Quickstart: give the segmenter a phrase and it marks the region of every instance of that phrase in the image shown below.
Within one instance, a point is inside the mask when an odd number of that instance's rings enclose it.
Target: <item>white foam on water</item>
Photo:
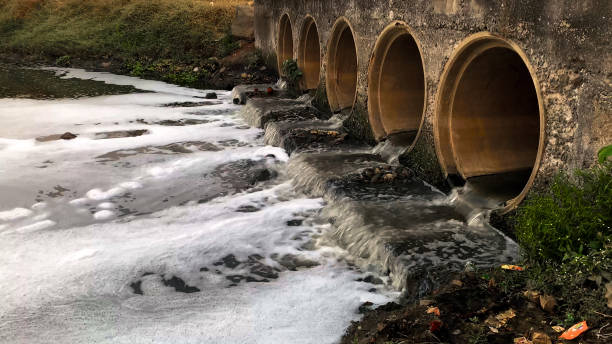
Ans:
[[[29,216],[33,213],[31,210],[23,208],[15,208],[13,209],[0,212],[0,221],[13,221],[17,219]]]
[[[106,200],[116,196],[118,196],[126,192],[126,190],[122,188],[118,187],[116,187],[105,191],[98,189],[93,189],[87,192],[86,196],[91,200],[100,201]]]
[[[94,219],[99,220],[108,220],[113,218],[117,215],[112,211],[108,210],[102,210],[97,212],[93,214]]]
[[[97,207],[101,209],[111,209],[115,208],[116,205],[114,203],[110,202],[104,202],[97,205]]]
[[[318,225],[315,219],[323,200],[306,198],[292,191],[291,183],[280,178],[243,191],[231,188],[232,180],[210,174],[220,166],[247,158],[281,169],[288,156],[282,149],[263,145],[260,129],[244,129],[227,92],[216,91],[224,104],[195,108],[175,108],[158,106],[172,102],[199,101],[205,91],[188,89],[159,82],[71,69],[56,69],[67,77],[87,78],[117,84],[132,85],[149,93],[48,101],[0,99],[0,210],[0,263],[0,343],[337,343],[350,321],[358,319],[357,307],[367,300],[379,304],[393,300],[397,294],[380,287],[377,293],[369,292],[373,285],[355,281],[365,274],[351,270],[343,260],[346,252],[334,247],[304,249],[312,238],[329,229],[329,225]],[[265,283],[232,283],[227,277],[251,273],[246,263],[255,254],[279,275]],[[277,259],[287,254],[318,263],[316,267],[287,271]],[[150,148],[187,142],[206,142],[219,148],[199,151],[197,143],[185,145],[191,152],[164,150],[165,154],[152,154]],[[138,123],[138,118],[150,123],[166,119],[177,120],[186,118],[211,120],[194,126],[173,127]],[[136,137],[97,139],[96,132],[147,129],[149,134]],[[68,132],[80,135],[75,140],[35,141],[36,137]],[[175,276],[200,292],[182,293],[166,282]],[[196,197],[172,201],[196,191],[219,190],[203,201]],[[241,264],[233,268],[217,263],[230,254]],[[292,219],[304,219],[303,225],[295,227],[286,225]],[[137,294],[133,284],[138,282],[144,295]]]
[[[30,233],[38,231],[52,227],[56,224],[54,221],[50,220],[42,220],[44,221],[39,221],[34,223],[30,225],[24,226],[16,229],[15,232],[20,233]]]

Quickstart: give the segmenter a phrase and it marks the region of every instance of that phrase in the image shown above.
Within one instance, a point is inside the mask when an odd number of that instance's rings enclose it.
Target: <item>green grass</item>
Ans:
[[[518,209],[515,221],[515,229],[518,241],[525,255],[523,264],[529,267],[524,273],[508,274],[500,286],[506,292],[526,289],[535,290],[555,296],[559,302],[559,306],[555,313],[555,323],[567,327],[578,321],[587,320],[595,324],[603,321],[601,314],[606,313],[605,284],[612,281],[612,204],[612,162],[604,161],[590,169],[577,171],[572,174],[559,174],[554,180],[547,191],[533,196]]]
[[[215,1],[213,6],[210,1],[194,0],[0,0],[0,48],[5,51],[26,55],[37,55],[58,58],[64,56],[83,58],[102,58],[151,60],[160,59],[172,59],[176,61],[191,61],[230,54],[237,46],[228,36],[228,29],[233,18],[235,5],[247,3],[242,0]]]
[[[518,241],[529,258],[536,261],[563,261],[570,260],[577,256],[586,255],[592,252],[612,248],[612,163],[606,162],[587,170],[577,171],[572,175],[562,174],[557,176],[550,186],[549,191],[532,197],[518,209],[515,228]]]

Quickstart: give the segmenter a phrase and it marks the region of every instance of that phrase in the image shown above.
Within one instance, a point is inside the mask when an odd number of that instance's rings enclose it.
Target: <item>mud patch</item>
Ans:
[[[143,119],[138,119],[134,122],[141,124],[151,125],[172,126],[186,126],[197,125],[204,124],[212,122],[208,120],[192,119],[167,120],[158,121],[154,122],[149,122]]]
[[[197,107],[204,106],[219,105],[224,103],[221,101],[202,101],[200,102],[178,102],[170,103],[162,105],[162,107],[170,107],[174,108],[181,107]]]
[[[240,141],[235,139],[228,139],[226,140],[222,140],[217,142],[220,146],[227,147],[244,147],[249,146],[249,144],[245,142]]]
[[[100,81],[86,80],[73,78],[67,79],[63,79],[53,71],[36,69],[22,68],[12,65],[0,64],[0,98],[52,99],[71,98],[94,97],[106,95],[114,95],[134,93],[146,93],[146,91],[139,90],[132,86],[111,85]]]
[[[35,138],[37,142],[47,142],[61,140],[70,140],[74,139],[78,137],[78,135],[70,133],[71,132],[67,132],[63,134],[56,134],[45,136]]]
[[[121,138],[136,137],[150,134],[150,131],[146,129],[141,129],[137,130],[125,130],[117,131],[103,132],[95,133],[95,139],[110,139]]]
[[[169,155],[178,154],[188,154],[193,153],[196,151],[209,151],[213,152],[222,150],[223,149],[211,143],[194,141],[189,141],[187,142],[182,142],[159,146],[146,146],[132,149],[112,151],[96,157],[99,162],[107,162],[120,160],[120,159],[141,154]]]

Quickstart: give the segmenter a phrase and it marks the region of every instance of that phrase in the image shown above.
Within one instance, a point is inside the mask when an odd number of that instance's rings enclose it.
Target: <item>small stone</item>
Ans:
[[[533,334],[532,341],[535,344],[552,344],[552,342],[550,338],[547,334],[540,332],[536,332]]]
[[[387,182],[393,181],[395,179],[395,175],[391,173],[388,173],[383,176],[383,180]]]
[[[459,280],[452,280],[451,283],[451,285],[459,287],[462,287],[463,286],[463,282]]]
[[[363,314],[369,311],[371,311],[371,307],[373,306],[373,303],[368,301],[366,302],[365,302],[360,306],[359,306],[358,310],[360,314]]]
[[[219,72],[220,74],[225,72],[227,70],[226,67],[222,67]]]
[[[217,94],[214,92],[208,92],[210,93],[206,93],[205,98],[206,99],[217,99]]]
[[[199,73],[200,69],[199,67],[195,67],[194,69],[193,67],[193,72],[197,73],[198,71]]]
[[[422,306],[428,306],[434,303],[434,301],[429,299],[422,299],[419,301],[419,305]]]
[[[372,275],[369,275],[363,279],[364,282],[373,284],[378,285],[383,284],[383,281],[379,278]]]
[[[457,335],[461,334],[461,330],[457,329],[458,330],[455,330],[451,333],[456,336]]]
[[[557,305],[557,301],[556,300],[553,296],[549,295],[541,295],[539,298],[541,308],[545,311],[551,313],[552,313],[554,309]]]
[[[295,219],[287,221],[287,226],[301,226],[303,222],[303,220],[301,219]]]
[[[523,293],[523,296],[530,301],[534,303],[539,303],[540,293],[537,291],[528,290]]]
[[[264,71],[268,69],[267,68],[266,66],[262,66],[260,69],[260,71]]]
[[[60,136],[61,139],[66,140],[71,140],[76,138],[78,136],[69,132],[67,132]]]
[[[233,269],[237,267],[240,263],[233,254],[230,254],[222,258],[222,260],[223,264],[229,268]]]

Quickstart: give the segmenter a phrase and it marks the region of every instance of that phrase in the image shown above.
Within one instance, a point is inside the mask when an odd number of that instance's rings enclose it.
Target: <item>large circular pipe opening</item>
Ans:
[[[376,44],[369,72],[368,105],[371,125],[376,138],[380,139],[393,134],[403,133],[406,144],[411,145],[415,140],[423,119],[426,97],[423,61],[419,46],[409,29],[404,23],[396,22],[385,28]]]
[[[447,174],[459,176],[468,182],[473,189],[483,195],[505,203],[505,211],[515,207],[525,196],[532,184],[540,161],[543,142],[543,110],[537,81],[524,53],[513,43],[487,33],[481,33],[468,38],[454,54],[446,68],[441,81],[435,124],[436,146],[441,163]]]
[[[282,66],[285,61],[293,58],[293,36],[291,23],[288,15],[284,14],[281,18],[279,28],[278,51],[277,53],[279,74],[282,74]]]
[[[306,90],[316,89],[318,87],[320,80],[320,64],[321,66],[319,36],[316,24],[313,18],[309,16],[305,21],[302,28],[300,39],[298,57],[298,64],[303,73],[302,82],[302,88]]]
[[[328,58],[327,65],[326,78],[328,99],[332,110],[337,111],[348,108],[352,108],[354,104],[356,95],[358,66],[357,52],[352,29],[346,19],[340,18],[335,24],[332,31],[327,54]]]

